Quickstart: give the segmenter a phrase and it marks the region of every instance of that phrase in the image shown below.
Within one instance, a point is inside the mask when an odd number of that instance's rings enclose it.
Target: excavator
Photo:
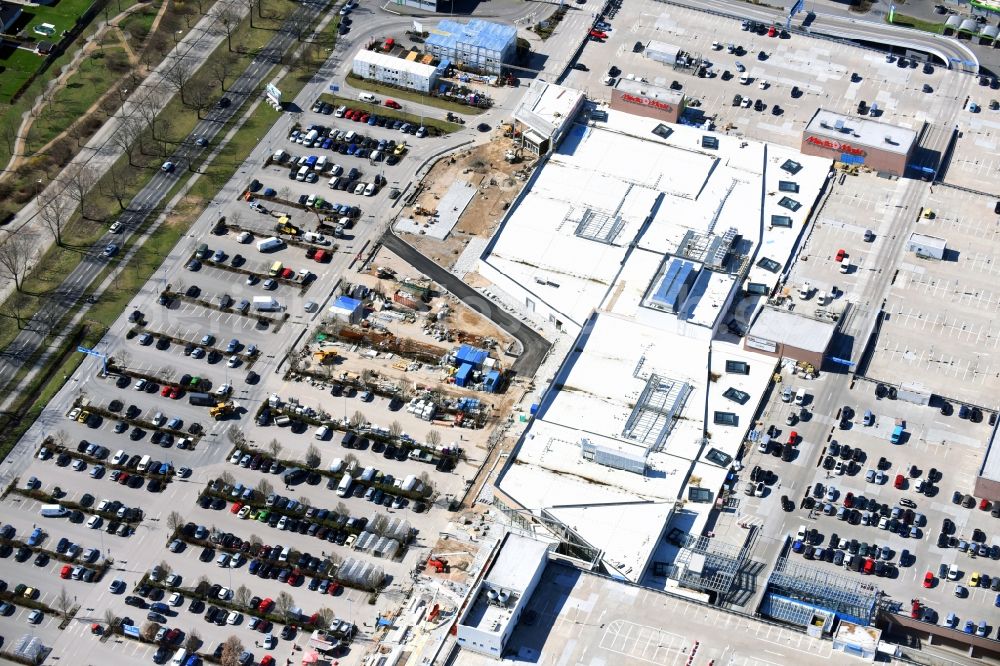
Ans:
[[[339,356],[335,349],[321,349],[314,352],[313,357],[316,362],[320,364],[335,363]]]
[[[430,556],[427,562],[427,565],[435,569],[436,573],[450,573],[450,567],[447,561]]]

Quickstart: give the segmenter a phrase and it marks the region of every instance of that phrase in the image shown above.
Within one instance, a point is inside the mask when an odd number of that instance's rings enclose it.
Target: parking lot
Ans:
[[[963,103],[975,81],[937,67],[926,69],[907,59],[905,68],[881,54],[796,35],[786,38],[742,30],[739,21],[646,0],[622,7],[603,40],[590,40],[577,62],[587,68],[570,71],[565,84],[585,90],[590,98],[609,100],[611,88],[603,83],[613,66],[618,70],[614,77],[630,77],[663,86],[679,87],[706,117],[713,117],[716,130],[799,147],[803,129],[818,107],[847,114],[855,113],[859,102],[874,103],[884,111],[877,116],[883,121],[919,129],[924,121],[952,126],[952,106]],[[651,39],[675,46],[698,61],[707,60],[708,76],[699,79],[694,68],[676,68],[651,59],[635,48],[637,42],[646,45]],[[762,110],[733,105],[735,95],[764,103]],[[741,84],[738,63],[743,67],[749,81]],[[728,44],[736,48],[730,54]]]
[[[892,378],[901,367],[906,368],[908,378],[947,398],[992,409],[990,398],[1000,387],[1000,361],[997,357],[1000,334],[995,318],[1000,308],[1000,291],[994,286],[1000,260],[1000,219],[992,212],[996,199],[938,186],[928,198],[923,215],[917,212],[916,232],[945,239],[948,249],[944,260],[921,259],[911,252],[904,254],[885,306],[887,315],[882,325],[870,371],[871,377]]]
[[[734,516],[721,520],[715,532],[730,542],[746,537],[742,524],[761,526],[763,550],[756,556],[771,563],[788,540],[796,541],[803,526],[808,533],[801,545],[789,550],[788,556],[801,562],[811,544],[809,564],[820,569],[840,568],[844,574],[877,585],[908,614],[912,598],[936,612],[928,618],[943,624],[953,612],[963,629],[967,620],[987,620],[991,637],[997,635],[996,602],[1000,587],[1000,520],[975,502],[972,508],[953,502],[956,491],[960,501],[971,491],[989,429],[988,424],[942,416],[937,409],[876,396],[874,383],[859,381],[849,393],[849,420],[842,420],[843,404],[832,404],[825,392],[832,376],[809,381],[787,375],[784,382],[807,391],[804,408],[785,403],[777,390],[762,415],[764,425],[774,424],[776,438],[782,442],[795,430],[800,438],[798,457],[790,464],[754,448],[745,458],[739,485],[740,503]],[[743,495],[743,487],[756,467],[776,473],[763,498]],[[957,564],[958,579],[941,578],[940,567]],[[890,441],[897,424],[904,427],[898,445]],[[969,543],[983,544],[982,555],[971,555]],[[974,572],[987,587],[970,586]],[[864,574],[865,558],[871,558],[872,574]],[[789,426],[786,420],[791,413],[802,419]],[[927,571],[932,573],[931,587],[923,587]],[[792,502],[782,510],[782,497]],[[898,531],[890,531],[897,515]],[[841,547],[830,547],[834,537]],[[875,574],[880,561],[883,575]],[[764,520],[780,515],[782,520]]]
[[[306,329],[327,315],[338,285],[366,248],[374,245],[419,166],[431,155],[463,138],[423,136],[342,118],[321,109],[296,115],[300,131],[318,123],[328,128],[330,145],[310,147],[290,141],[291,119],[278,123],[237,176],[243,195],[216,204],[169,254],[159,270],[98,347],[123,374],[100,375],[101,359],[88,358],[42,416],[35,431],[51,438],[47,446],[64,446],[69,458],[63,466],[56,455],[43,460],[36,457],[41,435],[7,469],[7,479],[19,483],[36,476],[44,493],[61,487],[64,501],[98,503],[106,499],[141,509],[146,514],[127,537],[108,533],[109,518],[88,528],[89,513],[78,523],[38,516],[43,502],[11,492],[3,502],[6,518],[20,537],[29,535],[36,523],[46,527],[46,549],[65,537],[115,560],[105,577],[92,583],[60,578],[62,563],[7,560],[5,582],[38,587],[40,600],[51,605],[64,585],[80,607],[76,620],[61,632],[47,615],[36,632],[64,663],[103,660],[132,663],[153,658],[156,648],[123,638],[104,642],[89,638],[90,622],[103,620],[107,609],[142,626],[148,610],[124,603],[154,564],[163,561],[181,577],[180,588],[194,588],[203,577],[236,590],[245,585],[260,597],[288,592],[306,615],[325,609],[356,624],[361,641],[370,638],[377,615],[394,609],[451,515],[442,507],[463,494],[475,467],[478,430],[450,435],[438,426],[443,443],[457,441],[474,452],[471,459],[446,472],[408,456],[409,450],[376,442],[362,449],[343,449],[338,432],[324,442],[298,428],[254,425],[254,416],[272,392],[301,400],[339,419],[363,413],[367,422],[386,431],[395,420],[405,436],[423,442],[434,427],[380,396],[362,402],[359,390],[334,399],[326,388],[287,377],[287,352],[309,340]],[[228,475],[252,488],[267,480],[284,497],[371,521],[379,515],[413,528],[397,559],[373,556],[370,545],[358,551],[330,531],[325,539],[241,519],[228,504],[221,510],[202,508],[196,501],[211,480]],[[336,564],[349,559],[385,570],[384,588],[372,604],[369,591],[345,586],[310,589],[311,574],[290,585],[248,573],[249,562],[226,568],[198,559],[203,548],[192,545],[171,553],[168,516],[174,510],[187,522],[243,538],[283,544]],[[323,484],[299,483],[285,490],[281,477],[229,464],[231,426],[242,431],[248,446],[267,451],[273,438],[279,441],[283,460],[301,460],[312,443],[319,446],[323,471],[339,456],[398,478],[423,478],[434,487],[424,503],[403,496],[377,505],[364,497],[338,497]],[[309,631],[282,639],[282,623],[268,629],[279,639],[273,650],[255,646],[265,635],[249,627],[252,616],[221,626],[198,619],[205,611],[187,599],[166,617],[166,626],[200,634],[203,652],[210,652],[235,633],[256,658],[291,656],[292,641],[305,646]],[[230,403],[223,420],[213,419],[206,405],[190,403],[192,392],[225,390],[216,400]],[[328,158],[309,180],[289,179],[292,161],[312,155]],[[27,611],[18,607],[0,623],[7,640],[25,633]],[[339,153],[333,141],[338,130],[364,134],[367,141]],[[359,366],[398,363],[343,348],[343,356]],[[144,455],[165,466],[166,478],[157,472],[139,473],[135,465]],[[108,449],[101,461],[76,453],[83,440]],[[364,651],[350,645],[339,652],[342,663],[356,662]],[[350,177],[351,189],[330,188],[335,171]],[[285,244],[262,252],[257,243],[282,234]],[[127,584],[123,593],[111,593],[109,584],[120,577]],[[275,306],[258,307],[253,298],[275,300]],[[126,453],[121,465],[110,462],[120,448]],[[288,154],[265,166],[279,149]],[[105,465],[104,471],[90,475],[95,465]],[[158,594],[149,589],[147,607]]]

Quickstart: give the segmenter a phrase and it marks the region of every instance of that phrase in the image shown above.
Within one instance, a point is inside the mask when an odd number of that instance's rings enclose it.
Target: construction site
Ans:
[[[440,159],[436,162],[413,195],[407,201],[396,222],[395,230],[404,240],[446,269],[453,269],[468,247],[470,254],[477,254],[496,229],[498,223],[529,177],[537,162],[537,158],[520,150],[517,145],[518,131],[508,123],[496,130],[492,141]],[[511,140],[499,140],[499,135]]]

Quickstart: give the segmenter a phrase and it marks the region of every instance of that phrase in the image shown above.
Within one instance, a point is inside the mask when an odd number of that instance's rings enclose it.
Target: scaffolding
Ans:
[[[682,410],[687,398],[691,392],[691,386],[685,382],[664,377],[655,373],[651,373],[635,407],[626,422],[622,435],[625,439],[637,442],[645,446],[646,455],[661,448],[672,430],[675,420]]]
[[[717,600],[723,600],[731,595],[734,582],[749,559],[750,546],[740,547],[730,543],[719,541],[711,537],[686,535],[686,539],[677,543],[684,543],[671,565],[667,569],[667,576],[685,587],[715,594]]]
[[[768,581],[765,597],[767,603],[762,607],[775,619],[801,625],[808,614],[808,606],[824,610],[837,616],[866,626],[872,624],[879,594],[878,589],[872,584],[800,562],[790,561],[786,555],[781,555]]]

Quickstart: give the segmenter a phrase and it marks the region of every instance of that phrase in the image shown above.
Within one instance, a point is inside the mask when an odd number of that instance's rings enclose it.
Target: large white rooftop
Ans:
[[[514,112],[514,118],[528,125],[548,138],[552,137],[563,124],[576,112],[584,97],[583,92],[537,79],[532,81]]]
[[[427,77],[431,77],[437,69],[434,66],[404,59],[390,55],[366,49],[360,49],[355,56],[355,61],[401,72],[407,72],[421,76]]]
[[[718,134],[718,148],[702,148],[703,130],[676,125],[654,134],[658,121],[609,109],[607,123],[576,124],[534,178],[529,191],[507,216],[481,260],[480,273],[538,314],[560,321],[578,336],[497,485],[502,495],[537,515],[543,510],[604,553],[605,562],[620,574],[636,581],[655,554],[678,499],[686,500],[682,525],[700,531],[748,430],[775,367],[775,358],[742,349],[741,340],[725,330],[729,316],[748,322],[778,281],[830,168],[830,160]],[[687,485],[693,475],[705,493],[689,501]],[[747,281],[756,285],[754,294],[744,295]]]

